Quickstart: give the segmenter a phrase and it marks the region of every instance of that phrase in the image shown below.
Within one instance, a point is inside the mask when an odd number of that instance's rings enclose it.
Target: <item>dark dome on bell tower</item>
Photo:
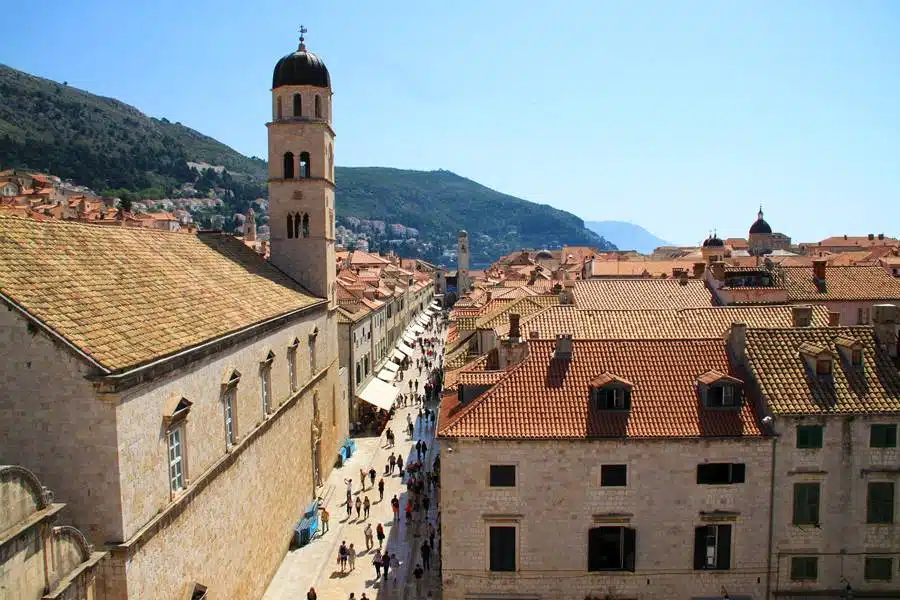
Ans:
[[[330,75],[322,59],[306,49],[303,35],[307,30],[301,27],[300,43],[297,51],[282,57],[274,67],[272,89],[284,86],[300,85],[330,88]]]

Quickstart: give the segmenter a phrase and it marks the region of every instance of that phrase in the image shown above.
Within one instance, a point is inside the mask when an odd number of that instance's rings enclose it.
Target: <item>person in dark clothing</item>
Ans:
[[[307,593],[307,600],[317,600],[317,595],[315,590],[312,586],[309,591]]]
[[[422,564],[426,570],[430,569],[430,563],[431,549],[427,542],[423,541],[423,542],[420,548],[420,552],[422,557]]]
[[[422,501],[425,513],[427,514],[429,510],[430,506],[430,500],[429,496],[425,495],[424,495],[422,499]]]
[[[381,479],[380,479],[378,484],[379,496],[379,502],[384,500],[383,499],[384,493],[384,488],[385,486],[383,478]]]
[[[369,472],[369,476],[371,483],[373,487],[375,483],[375,479],[377,474],[375,469],[374,468],[370,468]]]
[[[390,567],[390,556],[386,550],[382,556],[382,566],[384,573],[384,578],[386,582],[388,579],[388,574]]]

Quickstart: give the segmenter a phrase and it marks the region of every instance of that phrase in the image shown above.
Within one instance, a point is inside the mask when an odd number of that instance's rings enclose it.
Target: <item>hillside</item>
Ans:
[[[654,235],[642,227],[633,223],[621,221],[586,221],[584,226],[613,243],[621,250],[635,250],[642,253],[649,254],[656,248],[660,246],[670,245],[670,243]]]
[[[266,162],[260,159],[247,157],[216,140],[175,122],[149,117],[132,106],[0,65],[0,168],[19,167],[52,173],[98,191],[133,199],[175,197],[188,185],[205,194],[217,194],[223,204],[215,210],[224,217],[225,229],[235,226],[234,213],[244,213],[256,198],[265,197]],[[453,261],[446,253],[455,247],[456,232],[462,227],[471,234],[474,263],[488,262],[501,254],[523,247],[557,247],[564,244],[610,247],[603,239],[586,229],[578,216],[506,195],[446,171],[420,172],[394,169],[337,167],[337,203],[339,223],[351,217],[397,223],[419,230],[416,239],[392,240],[389,233],[368,240],[377,249],[393,248],[402,254],[418,254],[439,262]],[[225,167],[227,174],[201,174],[187,166],[189,162]],[[193,216],[205,226],[215,223],[209,211]]]

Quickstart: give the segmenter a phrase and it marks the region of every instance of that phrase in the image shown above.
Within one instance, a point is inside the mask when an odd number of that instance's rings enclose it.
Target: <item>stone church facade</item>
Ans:
[[[321,137],[320,146],[296,152],[308,163],[270,178],[271,264],[230,235],[177,233],[0,216],[0,352],[4,358],[0,378],[0,453],[7,462],[23,465],[68,502],[64,515],[96,548],[110,552],[99,573],[96,599],[179,598],[207,590],[212,598],[249,598],[261,596],[287,550],[293,529],[331,469],[348,430],[346,398],[340,389],[335,290],[333,170],[323,172],[324,164],[334,165],[330,116],[330,81],[323,62],[302,47],[278,63],[273,98],[279,95],[279,70],[289,63],[285,81],[304,81],[300,89],[319,93],[319,114],[308,97],[313,117],[270,129],[270,144],[282,155],[282,147]]]

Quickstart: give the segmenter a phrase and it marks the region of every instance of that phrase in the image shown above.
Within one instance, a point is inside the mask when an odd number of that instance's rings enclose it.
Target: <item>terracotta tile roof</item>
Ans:
[[[464,385],[493,385],[497,383],[506,372],[502,371],[468,372],[462,369],[458,377],[458,383]]]
[[[900,241],[894,238],[888,237],[879,240],[877,236],[870,240],[867,236],[832,236],[821,241],[816,244],[809,244],[810,247],[817,247],[828,248],[835,247],[839,248],[844,247],[851,247],[870,248],[880,246],[892,246],[900,243]]]
[[[577,339],[706,339],[721,338],[726,335],[734,322],[741,322],[753,327],[788,328],[793,326],[792,307],[783,305],[762,306],[723,306],[673,310],[599,311],[578,309],[570,306],[552,307],[521,319],[520,329],[523,337],[531,338],[533,332],[537,332],[539,339],[555,339],[556,334],[569,333]],[[828,308],[818,305],[812,307],[812,326],[828,326]],[[508,335],[508,325],[498,329],[498,335]]]
[[[0,215],[0,291],[109,370],[118,370],[151,361],[254,324],[320,302],[238,240],[223,234],[190,235],[151,229],[99,226],[56,220],[40,221]]]
[[[674,279],[601,279],[577,281],[574,289],[575,303],[579,308],[601,310],[629,310],[704,307],[713,305],[713,296],[702,280],[690,279],[683,284]]]
[[[878,348],[873,328],[869,326],[787,329],[748,329],[746,333],[746,348],[750,369],[773,414],[829,414],[834,413],[855,414],[900,413],[900,372],[885,353]],[[860,342],[863,349],[863,367],[853,367],[843,360],[835,344],[836,338],[851,338]],[[802,346],[814,354],[823,351],[834,357],[831,376],[819,376],[809,369],[801,353]]]
[[[508,324],[509,318],[509,314],[516,313],[523,316],[533,314],[539,311],[544,310],[544,306],[534,301],[529,297],[524,297],[507,303],[493,311],[482,316],[476,321],[476,329],[493,329]]]
[[[812,267],[784,267],[785,280],[789,301],[880,301],[889,300],[900,301],[900,281],[879,266],[826,266],[826,274],[824,283],[817,282],[814,278]]]
[[[674,269],[685,269],[690,273],[693,267],[694,261],[635,260],[594,260],[591,265],[591,277],[672,277]]]
[[[529,356],[524,362],[514,367],[489,391],[462,407],[453,407],[450,401],[439,435],[446,437],[475,437],[509,439],[581,439],[601,437],[620,437],[639,438],[672,437],[682,438],[756,436],[761,434],[751,403],[746,402],[738,412],[703,409],[698,399],[697,377],[714,369],[734,376],[724,340],[679,340],[573,341],[573,357],[569,362],[552,359],[554,341],[529,341]],[[590,408],[590,382],[606,372],[633,383],[630,412],[598,411]]]

